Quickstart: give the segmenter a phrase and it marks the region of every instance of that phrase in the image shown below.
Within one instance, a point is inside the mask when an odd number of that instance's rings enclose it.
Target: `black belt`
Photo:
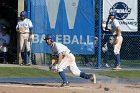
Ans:
[[[25,33],[20,33],[23,34],[29,34],[29,32],[23,32]]]

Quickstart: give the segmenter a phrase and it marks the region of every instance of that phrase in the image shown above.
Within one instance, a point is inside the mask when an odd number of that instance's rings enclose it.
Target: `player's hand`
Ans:
[[[115,42],[116,45],[118,43],[118,39],[116,39]]]
[[[118,35],[115,31],[113,34],[113,37],[117,37]]]
[[[52,70],[53,66],[53,64],[50,64],[49,66],[49,70]]]
[[[0,49],[1,48],[4,46],[0,45]]]
[[[21,31],[19,29],[15,30],[19,33],[21,33]]]
[[[58,64],[55,64],[52,68],[53,73],[54,72],[58,72]]]
[[[105,30],[108,30],[108,26],[107,27],[106,25]]]
[[[106,30],[111,31],[109,32],[113,31],[106,26],[105,29]]]

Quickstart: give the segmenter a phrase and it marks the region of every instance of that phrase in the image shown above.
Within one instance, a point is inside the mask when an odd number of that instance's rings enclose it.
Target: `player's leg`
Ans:
[[[87,74],[84,72],[79,70],[79,69],[76,64],[77,63],[74,63],[72,64],[68,67],[70,71],[71,71],[73,75],[86,79],[90,79],[95,78],[94,75],[95,74]]]
[[[29,38],[29,34],[26,34],[26,45],[27,53],[26,57],[27,65],[30,65],[31,63],[30,52],[31,48]]]
[[[114,49],[114,53],[116,56],[116,67],[113,69],[121,69],[120,66],[120,51],[122,43],[123,38],[122,37],[122,36],[118,37],[117,38],[118,41],[117,44],[115,44]]]
[[[103,62],[104,60],[105,67],[109,68],[107,67],[109,67],[108,63],[109,57],[109,51],[107,51],[103,54],[105,54],[104,57]]]
[[[59,75],[63,81],[61,85],[61,87],[65,87],[66,85],[66,87],[70,85],[69,84],[68,80],[65,75],[64,69],[66,69],[69,65],[69,64],[66,57],[64,57],[61,62],[58,66],[58,71]]]
[[[61,85],[62,86],[60,87],[69,86],[69,83],[65,75],[65,72],[64,71],[60,71],[59,73],[58,71],[59,75],[63,81]]]
[[[8,63],[7,60],[7,52],[3,52],[3,56],[4,58],[3,62],[4,64]]]
[[[24,37],[22,33],[20,36],[20,49],[22,61],[20,64],[23,65],[24,63],[25,56],[24,52],[25,46],[24,41]]]
[[[70,64],[68,68],[69,68],[69,69],[72,73],[73,75],[86,79],[92,79],[94,83],[96,83],[96,79],[95,74],[87,74],[84,72],[80,71],[75,62],[75,58],[73,54],[70,54],[69,57],[68,61],[69,59],[70,61],[67,62]],[[71,59],[72,60],[70,60],[70,59]]]

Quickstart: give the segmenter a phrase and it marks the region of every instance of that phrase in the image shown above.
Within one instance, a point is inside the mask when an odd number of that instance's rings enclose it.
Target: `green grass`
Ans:
[[[44,70],[37,69],[33,68],[23,67],[0,67],[0,78],[58,78],[59,77],[58,73],[53,72]]]
[[[129,70],[131,71],[127,70],[122,70],[118,71],[112,71],[102,72],[98,72],[97,74],[105,76],[107,76],[115,78],[119,78],[132,79],[139,79],[140,81],[140,70]]]
[[[134,66],[140,66],[140,60],[121,60],[121,65]]]
[[[33,68],[25,67],[0,67],[0,78],[60,78],[58,74],[59,73],[43,70]],[[113,71],[99,72],[97,74],[105,76],[107,76],[115,78],[119,78],[132,79],[139,79],[140,81],[140,70],[121,70],[117,71]],[[69,78],[71,78],[70,76]]]

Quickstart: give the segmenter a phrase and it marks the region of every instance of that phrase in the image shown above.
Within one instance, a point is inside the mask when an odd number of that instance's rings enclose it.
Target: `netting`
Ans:
[[[139,41],[140,37],[139,24],[138,25],[138,32],[122,32],[123,40],[123,42],[121,50],[121,66],[124,67],[131,67],[129,68],[136,67],[140,67],[140,61],[139,63],[140,57],[140,39]],[[75,55],[77,64],[84,66],[95,67],[97,67],[97,65],[100,65],[101,69],[102,67],[106,67],[106,58],[107,58],[108,64],[111,66],[109,67],[114,67],[116,63],[116,61],[113,52],[110,52],[106,57],[106,54],[101,50],[101,58],[101,62],[98,61],[98,54],[99,48],[97,40],[95,40],[96,44],[95,45],[95,54],[91,55],[86,54],[88,55],[77,54]],[[99,33],[99,15],[100,11],[99,10],[100,6],[99,5],[99,1],[97,0],[95,2],[95,27],[93,28],[95,32],[95,37],[97,37],[98,39]],[[102,36],[101,36],[102,41],[101,48],[102,50],[102,48],[104,45],[108,40],[111,35],[110,33],[102,31]],[[48,64],[50,60],[50,55],[48,54],[42,54],[44,55],[42,59],[44,60],[43,64]],[[43,29],[50,30],[46,28],[48,27],[43,26],[40,24],[38,25],[40,26],[35,28],[45,28]],[[138,19],[139,19],[140,12],[139,11],[140,7],[138,6]],[[38,1],[33,3],[40,3],[37,5],[41,6],[40,2],[39,0],[35,0]],[[43,10],[42,10],[38,13],[42,13],[45,11]],[[36,9],[39,9],[38,6],[35,6]],[[48,15],[39,15],[43,17]],[[32,12],[38,11],[33,9]],[[139,0],[138,1],[138,5],[139,5]],[[138,23],[139,23],[140,20],[138,20]],[[36,18],[38,18],[37,15]],[[43,5],[42,8],[44,7]],[[34,17],[33,20],[34,22]],[[42,24],[44,24],[43,22]],[[40,49],[39,47],[38,49]],[[42,47],[41,49],[43,49]]]

